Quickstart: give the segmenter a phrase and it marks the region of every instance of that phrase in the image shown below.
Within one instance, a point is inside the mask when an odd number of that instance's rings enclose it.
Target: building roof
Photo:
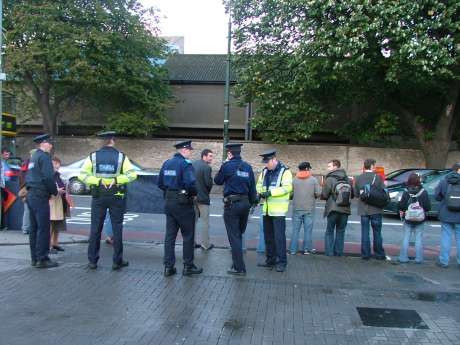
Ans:
[[[227,54],[179,54],[169,57],[165,64],[166,68],[168,71],[170,83],[191,84],[225,84]],[[234,75],[231,74],[230,82],[234,84],[235,80]]]

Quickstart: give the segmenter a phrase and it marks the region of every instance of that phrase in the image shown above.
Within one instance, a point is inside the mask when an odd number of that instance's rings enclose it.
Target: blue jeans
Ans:
[[[108,210],[107,210],[104,223],[104,231],[107,237],[113,237],[113,232],[111,220],[110,218],[110,214]]]
[[[452,233],[455,234],[457,250],[457,262],[460,266],[460,224],[448,223],[441,223],[441,247],[439,259],[440,263],[444,265],[448,265],[449,261],[451,247],[451,243]]]
[[[367,259],[371,257],[370,236],[370,227],[372,227],[373,235],[373,249],[375,257],[379,259],[385,258],[385,252],[383,246],[383,242],[381,233],[382,225],[382,215],[380,214],[361,216],[361,254],[362,258]]]
[[[327,217],[327,226],[325,236],[325,255],[330,256],[343,256],[344,252],[344,245],[345,231],[348,219],[348,214],[331,211]]]
[[[298,240],[300,229],[303,223],[304,232],[303,245],[303,251],[312,250],[312,235],[314,214],[310,212],[301,210],[294,210],[293,215],[292,232],[291,237],[290,250],[291,254],[295,254],[297,252],[298,244]]]
[[[409,261],[408,255],[408,251],[411,234],[414,233],[415,235],[415,241],[416,257],[415,261],[418,263],[423,263],[423,239],[424,223],[414,224],[410,224],[404,221],[404,235],[403,240],[401,244],[400,250],[399,261],[400,262],[404,263]]]
[[[265,253],[265,242],[264,235],[263,218],[263,214],[261,213],[259,221],[259,230],[258,239],[257,252],[260,253]]]

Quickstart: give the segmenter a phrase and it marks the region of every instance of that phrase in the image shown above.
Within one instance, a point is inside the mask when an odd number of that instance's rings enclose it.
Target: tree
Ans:
[[[331,101],[337,106],[350,107],[357,104],[371,105],[370,114],[388,114],[402,121],[399,125],[409,128],[416,138],[425,156],[427,165],[431,167],[444,167],[459,113],[458,109],[460,69],[460,2],[453,0],[400,0],[396,1],[378,0],[283,0],[227,0],[226,4],[233,17],[236,53],[242,57],[237,59],[242,95],[252,98],[257,104],[268,104],[276,102],[272,95],[263,93],[263,83],[268,80],[272,83],[278,83],[276,89],[288,90],[297,97],[284,98],[285,107],[297,107],[299,117],[304,116],[306,121],[316,120],[312,109],[323,115]],[[263,105],[258,114],[259,121],[277,124],[278,131],[283,131],[283,127],[292,128],[291,117],[287,116],[286,122],[279,121],[282,111],[275,105]],[[283,63],[272,70],[264,66],[278,56],[283,56]],[[306,89],[308,94],[304,99],[306,104],[299,108],[298,103]],[[280,70],[291,77],[285,79],[275,76]],[[251,78],[260,78],[261,82],[254,82]],[[294,139],[299,137],[294,131]],[[240,62],[248,63],[245,67]]]
[[[166,43],[156,36],[154,12],[150,9],[145,9],[135,0],[63,0],[59,1],[43,0],[11,0],[5,2],[6,58],[6,69],[9,76],[15,83],[24,87],[25,93],[31,97],[42,115],[44,130],[53,134],[57,133],[57,123],[66,105],[81,95],[91,98],[95,103],[108,102],[112,104],[113,114],[124,113],[140,114],[161,126],[165,122],[163,114],[170,98],[165,71],[156,61],[166,56]]]

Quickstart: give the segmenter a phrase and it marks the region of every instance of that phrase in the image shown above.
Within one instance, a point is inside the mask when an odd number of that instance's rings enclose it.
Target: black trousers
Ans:
[[[91,204],[91,229],[88,250],[88,260],[92,263],[97,263],[99,259],[100,245],[101,235],[107,210],[109,211],[113,232],[113,247],[114,251],[113,256],[113,262],[117,264],[121,264],[123,257],[123,236],[122,238],[123,221],[126,205],[124,196],[110,195],[105,195],[103,196],[93,197]]]
[[[31,261],[45,261],[49,260],[50,232],[50,217],[49,196],[41,194],[36,194],[30,189],[27,196],[27,201],[30,211],[30,225],[31,223],[29,237],[31,256]]]
[[[250,204],[248,200],[242,200],[234,202],[225,205],[224,212],[224,220],[229,241],[231,247],[233,266],[237,271],[246,272],[245,264],[243,259],[242,236],[246,229],[250,208]]]
[[[176,200],[166,200],[165,204],[166,224],[166,231],[164,243],[164,263],[165,267],[170,268],[174,267],[175,263],[175,244],[179,228],[183,239],[183,260],[184,266],[189,266],[193,265],[194,255],[194,244],[195,222],[195,212],[193,204],[181,204]]]
[[[287,265],[286,242],[286,221],[284,216],[269,216],[263,215],[263,224],[264,234],[266,249],[266,262],[269,264],[276,264],[280,265],[285,266]]]

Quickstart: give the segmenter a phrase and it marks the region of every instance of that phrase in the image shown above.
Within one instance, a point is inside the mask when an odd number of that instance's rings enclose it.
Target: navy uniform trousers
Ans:
[[[232,253],[233,268],[240,272],[246,272],[245,264],[243,259],[242,236],[246,229],[250,208],[250,202],[246,199],[241,199],[243,200],[234,201],[224,206],[224,221]]]
[[[177,200],[171,199],[166,199],[165,204],[166,226],[166,231],[164,245],[164,266],[167,268],[172,268],[175,264],[175,244],[179,228],[183,239],[183,260],[184,266],[189,266],[193,265],[194,255],[194,244],[195,222],[195,212],[193,204],[180,204]]]
[[[263,225],[265,242],[266,250],[266,264],[276,265],[274,264],[285,266],[287,265],[286,242],[286,216],[273,216],[263,215]]]
[[[103,195],[101,196],[93,197],[91,204],[91,229],[88,250],[88,259],[90,263],[97,263],[99,259],[100,243],[104,222],[108,208],[113,230],[113,247],[114,251],[113,256],[113,263],[121,264],[123,257],[123,239],[122,232],[125,209],[125,205],[126,205],[124,196],[112,195]]]
[[[31,223],[29,238],[31,253],[31,261],[45,261],[49,260],[50,232],[50,215],[49,196],[44,194],[43,192],[36,192],[32,189],[29,189],[27,196],[27,203],[30,210],[30,225]]]

